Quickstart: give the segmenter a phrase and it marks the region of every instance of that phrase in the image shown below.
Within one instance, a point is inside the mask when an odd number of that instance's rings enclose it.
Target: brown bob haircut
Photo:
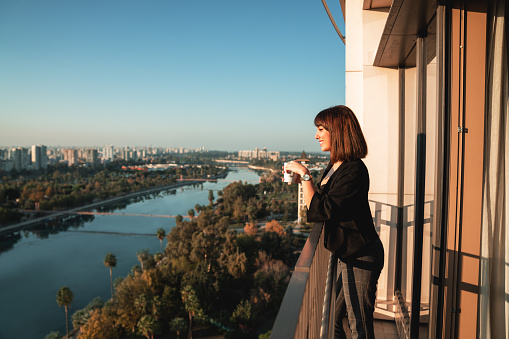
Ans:
[[[325,109],[318,113],[314,120],[315,127],[322,126],[331,134],[331,162],[335,163],[339,161],[351,161],[357,159],[361,159],[366,157],[368,151],[366,142],[358,120],[352,110],[347,107],[342,105],[338,105]]]

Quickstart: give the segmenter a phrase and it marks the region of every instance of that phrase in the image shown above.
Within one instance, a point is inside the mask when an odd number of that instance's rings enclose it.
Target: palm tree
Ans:
[[[67,337],[69,336],[68,317],[68,307],[72,302],[73,298],[73,294],[71,290],[68,287],[64,286],[65,287],[61,287],[57,293],[56,301],[59,306],[64,306],[65,310],[66,322],[66,329]]]
[[[111,293],[111,297],[113,300],[113,287],[112,272],[112,268],[116,267],[117,262],[116,257],[114,254],[110,253],[108,253],[105,258],[104,261],[104,265],[109,268],[110,272]]]
[[[212,205],[214,200],[214,195],[212,190],[209,190],[208,201],[209,199],[209,204]]]
[[[190,209],[188,212],[188,214],[190,218],[190,220],[192,220],[195,214],[195,213],[194,209]]]
[[[153,339],[154,332],[158,332],[158,326],[157,321],[154,316],[150,315],[143,315],[138,322],[137,326],[138,328],[138,332],[143,335],[147,337],[147,339]]]
[[[181,296],[185,309],[188,313],[189,317],[189,327],[188,338],[192,338],[192,325],[193,317],[202,315],[202,309],[201,309],[199,300],[194,289],[190,285],[186,285],[181,292]]]
[[[177,215],[175,219],[177,226],[181,225],[179,224],[182,223],[183,219],[183,216],[179,214],[180,215]]]
[[[186,323],[184,319],[185,318],[177,317],[170,321],[170,328],[177,333],[177,338],[179,339],[180,337],[180,333],[184,331],[186,328]]]
[[[143,272],[144,268],[144,264],[147,259],[148,259],[149,255],[149,251],[148,249],[144,249],[137,252],[137,257],[141,264],[141,269]]]
[[[156,234],[159,240],[160,240],[161,246],[161,254],[163,253],[162,242],[165,236],[166,235],[164,230],[162,228],[158,228],[158,231],[157,229]]]

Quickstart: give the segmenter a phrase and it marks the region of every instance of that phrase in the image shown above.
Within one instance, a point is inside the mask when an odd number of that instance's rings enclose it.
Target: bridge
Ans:
[[[119,213],[103,212],[85,211],[81,211],[65,210],[56,212],[54,211],[27,210],[20,210],[20,212],[27,213],[36,213],[57,214],[55,213],[63,214],[86,215],[98,215],[121,216],[136,216],[145,217],[168,218],[176,218],[178,215],[159,215],[149,214],[127,213]],[[182,215],[183,219],[184,218],[192,219],[189,215]]]
[[[181,174],[181,178],[176,180],[180,182],[191,181],[211,181],[215,182],[219,181],[226,182],[238,182],[241,180],[234,180],[216,179],[208,179],[200,178],[188,179],[184,179]],[[260,176],[260,180],[244,181],[241,182],[250,182],[259,183],[261,182],[261,178]]]

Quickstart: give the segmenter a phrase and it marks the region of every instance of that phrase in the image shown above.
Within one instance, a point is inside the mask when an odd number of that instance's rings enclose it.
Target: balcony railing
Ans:
[[[288,286],[272,330],[271,338],[300,338],[304,339],[311,338],[319,338],[322,319],[322,309],[324,298],[328,265],[330,254],[321,244],[323,243],[322,225],[317,223],[313,228],[303,248]]]
[[[337,260],[331,257],[329,252],[323,246],[323,234],[322,225],[317,223],[313,228],[305,244],[292,276],[272,330],[271,338],[277,339],[286,338],[332,338],[334,326],[333,319],[335,293]],[[414,223],[411,219],[413,204],[399,208],[385,203],[370,201],[375,227],[382,241],[385,251],[385,262],[378,283],[377,299],[375,309],[375,318],[395,320],[397,310],[401,311],[394,303],[395,286],[396,248],[398,215],[401,214],[401,221],[403,242],[401,251],[404,259],[401,264],[403,270],[400,282],[403,291],[409,292],[412,271],[410,258],[414,256],[412,243]],[[427,202],[425,206],[427,217],[425,221],[426,234],[424,238],[425,248],[430,246],[433,202]],[[428,286],[423,286],[423,297],[420,302],[426,303]],[[425,268],[430,265],[429,255],[423,258]],[[403,299],[400,294],[399,299],[404,303],[410,301]],[[430,280],[429,274],[422,279]],[[400,325],[400,333],[405,332]]]

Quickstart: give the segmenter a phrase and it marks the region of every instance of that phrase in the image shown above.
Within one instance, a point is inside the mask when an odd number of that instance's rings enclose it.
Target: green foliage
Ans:
[[[270,339],[271,334],[271,330],[269,330],[269,331],[263,334],[260,334],[258,338],[259,339]]]
[[[247,300],[242,300],[237,306],[233,312],[230,321],[234,326],[241,324],[246,326],[250,326],[251,324],[253,314],[252,311],[252,307],[251,303]]]
[[[288,266],[283,261],[272,259],[268,256],[261,254],[259,257],[258,264],[259,268],[254,275],[256,298],[260,301],[262,305],[269,306],[276,306],[280,304],[284,296],[285,291],[290,278],[290,271]]]
[[[86,325],[89,319],[91,314],[94,310],[102,308],[104,304],[100,297],[96,297],[84,308],[77,311],[71,316],[71,320],[73,325],[73,328],[77,329],[78,328],[82,329],[82,327]]]
[[[152,267],[155,266],[155,262],[154,258],[150,254],[148,249],[142,249],[144,250],[139,250],[136,254],[137,258],[141,265],[141,270],[143,271]]]
[[[149,339],[153,337],[153,334],[160,332],[160,328],[159,324],[154,316],[146,314],[142,316],[138,322],[138,333],[143,335],[147,337]]]
[[[52,331],[43,338],[45,339],[60,339],[62,336],[59,331]]]
[[[162,242],[164,239],[166,235],[166,233],[163,228],[158,228],[157,232],[156,230],[156,235],[160,241],[161,248],[161,252],[162,254],[163,250]]]
[[[69,333],[68,324],[68,307],[72,302],[73,298],[73,294],[71,290],[68,287],[64,286],[59,289],[57,293],[56,301],[59,306],[64,306],[65,310],[66,324],[66,329],[67,337]]]
[[[58,305],[68,307],[72,302],[73,298],[73,294],[71,290],[67,287],[65,286],[63,287],[62,287],[58,290],[56,300]]]
[[[103,262],[105,266],[109,268],[113,268],[116,267],[117,261],[115,254],[109,253],[105,256],[104,262]]]
[[[260,191],[262,185],[249,185],[241,182],[230,184],[218,195],[223,197],[214,206],[196,205],[194,211],[199,213],[191,220],[183,220],[182,216],[176,218],[177,225],[167,235],[162,228],[155,233],[161,242],[166,237],[169,245],[162,252],[152,256],[147,249],[136,253],[141,266],[135,264],[129,276],[115,280],[115,297],[105,305],[88,311],[80,310],[73,315],[73,325],[81,328],[83,338],[113,337],[142,335],[149,337],[156,333],[168,333],[170,329],[180,334],[187,326],[175,327],[174,320],[179,322],[188,317],[190,334],[193,328],[193,322],[208,319],[209,326],[214,323],[210,319],[217,319],[217,324],[227,324],[231,321],[244,326],[243,331],[257,326],[257,314],[269,314],[278,308],[290,276],[289,267],[295,263],[294,250],[302,246],[289,227],[284,233],[282,228],[278,228],[279,232],[260,232],[251,236],[240,234],[229,228],[233,220],[257,219],[261,216],[278,214],[272,207],[279,211],[290,210],[290,204],[285,204],[281,194],[292,194],[290,190],[274,180],[271,184],[264,184],[264,190],[272,190],[270,197]],[[224,326],[225,337],[244,337],[251,334],[235,332]],[[96,184],[76,187],[77,192],[96,189]],[[105,257],[104,264],[111,269],[114,265]],[[96,180],[102,184],[103,177],[108,177],[103,172]],[[202,175],[196,167],[193,175]],[[58,186],[52,194],[58,195]],[[138,185],[134,179],[130,184]],[[68,187],[69,191],[73,192],[73,187]]]
[[[6,177],[7,180],[0,182],[0,207],[15,211],[16,205],[10,205],[19,198],[19,205],[27,209],[34,209],[35,203],[39,203],[40,210],[56,210],[81,206],[97,199],[101,200],[115,197],[129,193],[156,187],[166,186],[176,182],[177,175],[176,168],[158,172],[147,172],[128,169],[122,169],[122,165],[126,165],[126,162],[115,162],[102,168],[76,168],[61,166],[49,166],[46,174],[42,174],[29,180],[20,176]],[[223,169],[209,165],[200,168],[200,176],[219,175]],[[182,174],[183,178],[191,178],[196,177],[196,168],[179,169],[178,177]],[[16,214],[7,214],[8,222],[15,222],[19,220]],[[0,223],[3,216],[0,210]]]
[[[178,317],[171,320],[169,326],[170,324],[170,329],[174,332],[176,332],[178,337],[181,335],[179,334],[186,330],[187,326],[187,324],[184,318]]]

